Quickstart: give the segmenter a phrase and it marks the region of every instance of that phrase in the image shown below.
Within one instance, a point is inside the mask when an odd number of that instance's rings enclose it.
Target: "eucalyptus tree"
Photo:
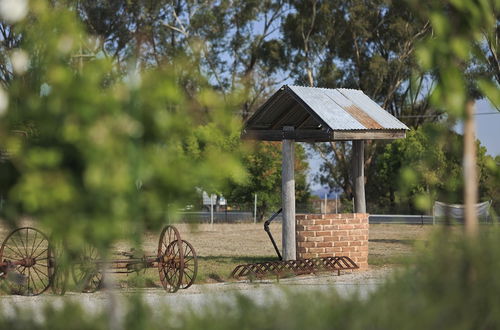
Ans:
[[[308,1],[291,1],[292,10],[286,18],[283,27],[287,56],[292,61],[291,72],[297,83],[311,86],[351,88],[360,89],[390,112],[394,116],[402,118],[405,123],[412,127],[417,127],[427,120],[437,118],[440,112],[429,105],[428,94],[432,80],[429,73],[418,70],[418,65],[414,55],[416,43],[430,33],[429,22],[415,15],[405,2],[378,0],[374,1],[354,0],[336,2],[316,0]],[[334,142],[312,146],[322,159],[321,174],[317,176],[320,182],[329,186],[342,188],[347,198],[352,194],[350,167],[350,144],[345,142]],[[375,148],[368,146],[366,164],[369,168],[375,153]]]
[[[126,68],[132,58],[137,65],[147,67],[178,61],[180,56],[189,60],[191,70],[205,73],[211,84],[226,96],[237,91],[243,96],[235,107],[244,119],[255,110],[262,100],[279,82],[275,74],[280,70],[283,58],[283,48],[278,37],[281,22],[287,7],[284,0],[248,1],[210,0],[206,1],[188,0],[132,1],[123,0],[111,1],[69,0],[91,34],[99,37],[101,53],[113,58]],[[185,88],[189,91],[195,90],[197,86],[187,78],[184,82]]]

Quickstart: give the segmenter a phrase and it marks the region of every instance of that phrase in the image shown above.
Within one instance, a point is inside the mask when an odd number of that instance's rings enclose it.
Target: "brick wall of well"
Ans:
[[[357,213],[353,214],[300,214],[296,215],[297,244],[297,258],[310,258],[336,256],[346,256],[351,258],[360,268],[364,268],[368,267],[368,214],[362,213]]]

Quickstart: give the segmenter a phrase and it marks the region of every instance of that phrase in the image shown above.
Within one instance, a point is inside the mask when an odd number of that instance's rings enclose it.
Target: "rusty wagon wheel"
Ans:
[[[165,290],[169,292],[176,292],[180,287],[182,283],[184,264],[184,255],[182,247],[182,241],[179,232],[175,227],[169,225],[164,227],[160,235],[158,247],[158,267],[160,280]]]
[[[16,229],[10,233],[4,241],[0,249],[0,260],[9,264],[5,269],[5,274],[11,293],[18,294],[29,296],[39,295],[47,290],[51,284],[54,271],[54,261],[52,255],[52,248],[46,235],[39,230],[31,227],[24,227]]]
[[[78,258],[74,263],[72,267],[72,273],[73,279],[79,290],[84,293],[92,293],[96,291],[101,287],[103,279],[103,272],[99,262],[101,259],[98,250],[93,246],[86,244],[83,248],[82,252]]]
[[[194,282],[196,278],[197,274],[198,266],[198,262],[196,253],[193,247],[188,241],[182,240],[182,246],[184,258],[184,267],[183,271],[182,282],[180,288],[185,289],[189,288]]]

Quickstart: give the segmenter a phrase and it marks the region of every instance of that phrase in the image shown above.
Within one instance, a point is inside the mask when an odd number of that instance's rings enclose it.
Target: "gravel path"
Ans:
[[[117,307],[115,311],[119,316],[123,314],[126,298],[139,293],[147,304],[160,313],[160,306],[167,306],[174,312],[184,310],[188,308],[195,312],[203,310],[204,306],[213,305],[214,302],[230,302],[234,299],[236,294],[241,294],[252,299],[259,304],[264,304],[270,300],[287,298],[285,292],[314,292],[315,290],[324,291],[333,287],[342,296],[347,296],[358,293],[363,297],[367,295],[375,289],[393,272],[391,268],[377,268],[364,271],[355,271],[337,276],[333,275],[305,276],[283,279],[279,281],[258,281],[250,282],[246,281],[199,285],[195,285],[186,290],[181,290],[176,293],[167,293],[160,289],[106,290],[90,294],[69,293],[62,297],[50,294],[43,294],[35,297],[13,296],[0,296],[0,309],[6,317],[15,317],[17,312],[30,310],[34,317],[41,321],[43,308],[46,303],[59,309],[66,302],[77,302],[89,313],[98,313],[107,309],[111,306],[110,302],[114,302]]]

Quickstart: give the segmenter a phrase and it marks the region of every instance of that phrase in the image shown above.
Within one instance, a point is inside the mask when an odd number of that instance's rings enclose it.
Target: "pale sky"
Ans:
[[[493,156],[500,155],[500,112],[495,109],[485,100],[481,100],[476,103],[476,113],[480,114],[483,113],[496,113],[489,115],[475,115],[476,123],[476,131],[477,137],[481,142],[481,144],[487,148],[489,154]]]

